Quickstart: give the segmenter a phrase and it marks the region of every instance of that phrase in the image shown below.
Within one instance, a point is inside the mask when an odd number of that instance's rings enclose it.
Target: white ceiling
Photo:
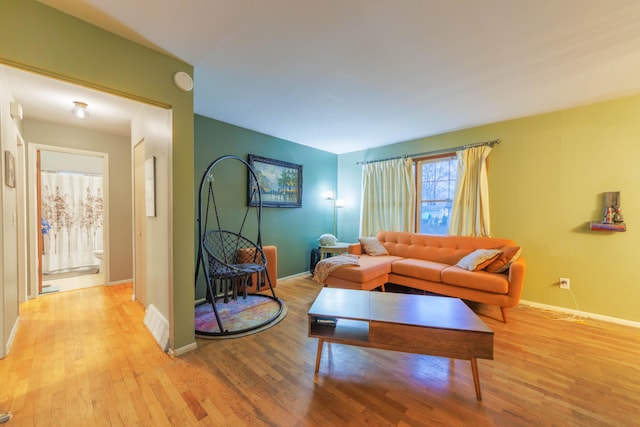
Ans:
[[[338,154],[499,121],[640,93],[640,1],[631,0],[247,0],[39,0],[46,4],[137,42],[192,63],[195,68],[195,113]]]
[[[22,106],[25,118],[65,124],[122,136],[131,136],[131,120],[140,108],[142,104],[131,100],[46,77],[7,66],[0,66],[0,71],[4,71],[16,101]],[[88,104],[89,118],[85,120],[76,119],[71,113],[75,101],[83,102]]]

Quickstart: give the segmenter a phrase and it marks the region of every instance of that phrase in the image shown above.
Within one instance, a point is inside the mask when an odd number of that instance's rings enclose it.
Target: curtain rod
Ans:
[[[492,146],[500,143],[502,141],[499,139],[495,139],[495,140],[479,142],[455,147],[432,151],[399,156],[375,160],[367,161],[361,161],[356,163],[356,165],[362,165],[390,160],[401,159],[409,157],[419,157],[430,156],[448,153],[452,153],[458,151],[470,148],[487,145]]]

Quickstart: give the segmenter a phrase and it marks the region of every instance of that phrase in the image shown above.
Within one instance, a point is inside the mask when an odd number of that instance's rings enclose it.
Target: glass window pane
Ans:
[[[449,181],[440,181],[435,183],[435,195],[434,199],[437,200],[445,200],[449,199]]]
[[[423,180],[428,180],[433,179],[435,167],[433,163],[424,163],[422,168]]]
[[[451,201],[445,202],[424,202],[421,204],[420,227],[420,233],[445,235],[448,233],[449,217],[450,215]]]
[[[447,235],[448,231],[449,219],[451,211],[452,201],[455,191],[457,168],[457,162],[456,157],[451,157],[421,161],[419,170],[422,175],[418,177],[422,185],[421,200],[418,201],[420,210],[419,228],[421,233]]]
[[[429,200],[434,198],[435,192],[435,184],[432,182],[425,182],[424,184],[423,182],[422,193],[422,199],[425,200]]]

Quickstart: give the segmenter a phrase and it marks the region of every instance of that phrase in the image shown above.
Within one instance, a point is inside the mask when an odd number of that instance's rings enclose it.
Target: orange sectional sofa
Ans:
[[[359,255],[358,266],[350,266],[334,269],[324,280],[324,286],[354,289],[370,290],[380,287],[384,292],[384,284],[391,283],[401,285],[416,289],[477,302],[496,305],[500,307],[503,320],[507,322],[506,309],[517,305],[522,293],[526,264],[521,256],[513,257],[512,262],[505,272],[495,273],[484,270],[471,271],[456,265],[466,256],[479,249],[500,249],[516,247],[513,241],[506,239],[481,237],[428,235],[415,233],[382,231],[377,234],[376,238],[384,247],[389,254],[373,256],[365,254],[361,243],[350,244],[349,253]]]

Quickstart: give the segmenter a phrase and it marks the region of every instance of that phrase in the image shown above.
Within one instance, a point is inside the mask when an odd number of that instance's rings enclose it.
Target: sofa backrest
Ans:
[[[454,265],[465,256],[477,249],[498,249],[505,245],[514,245],[513,241],[507,239],[483,237],[430,235],[406,232],[382,231],[377,233],[376,238],[383,243],[390,255],[427,260],[450,265]]]

